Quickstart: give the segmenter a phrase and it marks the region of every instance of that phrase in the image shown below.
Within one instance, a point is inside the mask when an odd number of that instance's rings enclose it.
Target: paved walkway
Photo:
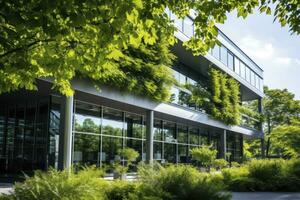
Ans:
[[[8,193],[12,192],[12,184],[4,183],[0,183],[0,194],[10,194]]]
[[[285,193],[277,192],[279,193],[273,192],[235,192],[234,191],[232,200],[300,200],[300,193]]]

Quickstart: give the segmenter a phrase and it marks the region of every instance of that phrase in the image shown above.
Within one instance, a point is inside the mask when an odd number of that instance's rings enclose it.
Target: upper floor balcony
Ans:
[[[263,97],[263,70],[248,56],[233,42],[221,31],[219,29],[218,39],[222,46],[215,45],[215,47],[208,52],[205,56],[193,56],[192,52],[185,49],[182,45],[183,42],[187,41],[190,37],[194,36],[194,26],[193,19],[194,17],[192,11],[189,17],[185,17],[184,19],[180,19],[174,14],[171,11],[167,10],[170,19],[174,21],[175,26],[178,31],[174,34],[179,40],[178,44],[175,45],[172,50],[177,56],[179,61],[198,72],[204,74],[210,64],[212,64],[226,73],[237,80],[241,84],[241,88],[242,100],[250,100],[257,99]]]

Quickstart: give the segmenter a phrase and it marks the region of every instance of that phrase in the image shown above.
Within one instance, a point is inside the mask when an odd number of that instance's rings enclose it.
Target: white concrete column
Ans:
[[[146,156],[146,160],[151,166],[153,163],[153,137],[154,127],[153,129],[154,123],[154,111],[152,110],[148,110],[146,116],[146,150],[147,148]]]

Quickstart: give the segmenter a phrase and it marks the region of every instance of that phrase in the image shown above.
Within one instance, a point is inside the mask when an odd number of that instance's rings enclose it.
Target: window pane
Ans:
[[[198,128],[194,127],[190,127],[192,128],[189,128],[189,132],[190,144],[197,145],[199,145],[199,137]]]
[[[172,103],[179,104],[179,96],[180,90],[176,87],[172,87],[171,90],[171,95],[170,99]]]
[[[251,80],[250,74],[250,70],[247,66],[246,68],[246,79],[250,84],[250,78]]]
[[[194,27],[192,19],[188,17],[186,17],[185,19],[184,17],[183,25],[184,23],[183,27],[184,31],[183,31],[186,36],[191,37],[193,36],[194,32]]]
[[[208,134],[202,133],[200,135],[200,144],[203,145],[208,145],[209,141],[208,143]]]
[[[73,160],[75,164],[86,165],[98,165],[98,160],[100,160],[99,147],[100,139],[100,135],[83,134],[79,133],[75,133],[74,136],[74,149]]]
[[[128,137],[138,138],[142,138],[143,134],[142,116],[131,113],[126,113],[125,123],[124,132],[125,130],[125,135]]]
[[[232,54],[230,53],[228,53],[228,62],[227,66],[232,70],[234,69],[234,58]]]
[[[259,83],[259,78],[256,74],[256,88],[260,89],[258,88],[260,88]]]
[[[154,140],[162,141],[162,124],[161,120],[159,120],[155,119],[154,122]]]
[[[183,163],[187,163],[187,156],[188,150],[187,152],[188,146],[186,145],[178,145],[178,162]]]
[[[165,141],[168,142],[176,142],[176,134],[175,123],[171,122],[164,122],[163,128]]]
[[[101,158],[103,163],[106,164],[111,164],[115,161],[120,161],[121,159],[119,152],[122,148],[122,143],[124,141],[120,138],[111,137],[103,136],[102,139],[102,149]]]
[[[137,159],[134,163],[137,164],[140,160],[141,162],[142,156],[142,140],[130,139],[126,139],[125,142],[125,146],[129,148],[131,148],[138,152],[139,153],[139,157]]]
[[[176,161],[176,146],[175,144],[171,144],[165,143],[164,146],[164,156],[165,162],[170,163],[175,163]]]
[[[75,111],[75,131],[79,132],[94,133],[100,133],[101,118],[100,117],[100,107],[92,105],[79,102],[76,102]]]
[[[234,61],[235,69],[234,69],[237,74],[240,74],[240,62],[238,58],[236,57],[235,56]]]
[[[222,45],[220,49],[221,51],[221,55],[220,53],[221,58],[220,59],[223,64],[227,65],[227,48],[223,46]]]
[[[255,85],[255,75],[253,71],[251,69],[251,85]]]
[[[215,58],[219,60],[220,58],[220,47],[216,44],[212,50],[212,54]]]
[[[245,75],[246,68],[245,64],[242,62],[240,62],[240,74],[241,72],[240,76],[245,79],[246,79],[246,73]]]
[[[121,111],[108,108],[105,107],[103,110],[103,114],[102,129],[102,133],[106,135],[122,136],[123,127],[124,125],[123,121],[122,112]]]
[[[186,143],[187,145],[188,141],[187,143],[188,137],[187,130],[187,126],[182,125],[178,125],[178,142],[181,143]]]
[[[162,143],[160,142],[154,142],[154,155],[153,155],[155,160],[161,160],[162,158]]]
[[[263,91],[263,81],[260,77],[259,81],[260,79],[260,91]]]
[[[178,18],[174,13],[171,13],[171,20],[174,20],[174,24],[177,29],[181,31],[183,31],[183,20]]]

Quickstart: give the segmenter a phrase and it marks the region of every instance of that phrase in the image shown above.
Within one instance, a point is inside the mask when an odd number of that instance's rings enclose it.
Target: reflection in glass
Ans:
[[[175,163],[176,161],[176,145],[174,144],[165,143],[164,146],[164,158],[165,162],[170,163]]]
[[[182,125],[178,125],[178,143],[186,143],[187,145],[188,141],[187,141],[188,139],[187,126]]]
[[[106,108],[103,108],[103,112],[102,129],[102,134],[108,135],[121,136],[123,135],[123,130],[124,126],[123,119],[123,115],[121,111],[113,109],[108,108],[104,107]]]
[[[241,71],[240,73],[240,60],[236,57],[234,57],[234,70],[236,73],[240,75]]]
[[[86,165],[99,165],[100,156],[99,151],[100,139],[100,135],[83,134],[79,133],[75,133],[74,136],[74,147],[73,160],[75,164]]]
[[[245,80],[246,76],[246,67],[244,63],[242,62],[240,62],[240,73],[242,74],[240,74],[242,78],[244,78]]]
[[[186,163],[187,162],[188,150],[187,152],[188,146],[186,145],[178,145],[178,162],[182,163]]]
[[[160,142],[154,142],[154,153],[153,151],[154,160],[161,160],[162,158],[162,143]]]
[[[234,58],[232,54],[228,52],[228,61],[227,65],[232,71],[234,68]]]
[[[246,79],[249,83],[251,79],[251,76],[250,78],[251,74],[250,76],[250,70],[247,66],[246,68]]]
[[[124,130],[127,137],[136,138],[142,138],[143,136],[143,129],[142,120],[142,116],[131,113],[126,113],[125,122]]]
[[[119,152],[122,148],[123,141],[122,138],[109,137],[103,136],[102,139],[102,150],[101,157],[102,163],[107,164],[111,164],[115,161],[121,161],[121,157],[119,156]]]
[[[164,122],[163,126],[164,138],[166,142],[176,142],[176,127],[175,123],[171,122]]]
[[[227,65],[227,48],[223,46],[221,46],[220,49],[220,59],[223,64]]]
[[[219,60],[220,58],[220,46],[217,45],[216,44],[212,50],[212,54],[215,58]]]
[[[198,128],[194,127],[190,127],[189,130],[189,132],[190,144],[197,145],[199,145],[199,135]]]
[[[162,141],[162,121],[157,119],[154,119],[154,140]]]
[[[76,102],[75,119],[75,131],[89,133],[96,133],[100,134],[101,118],[101,116],[100,107],[89,104],[85,104],[80,102]]]

